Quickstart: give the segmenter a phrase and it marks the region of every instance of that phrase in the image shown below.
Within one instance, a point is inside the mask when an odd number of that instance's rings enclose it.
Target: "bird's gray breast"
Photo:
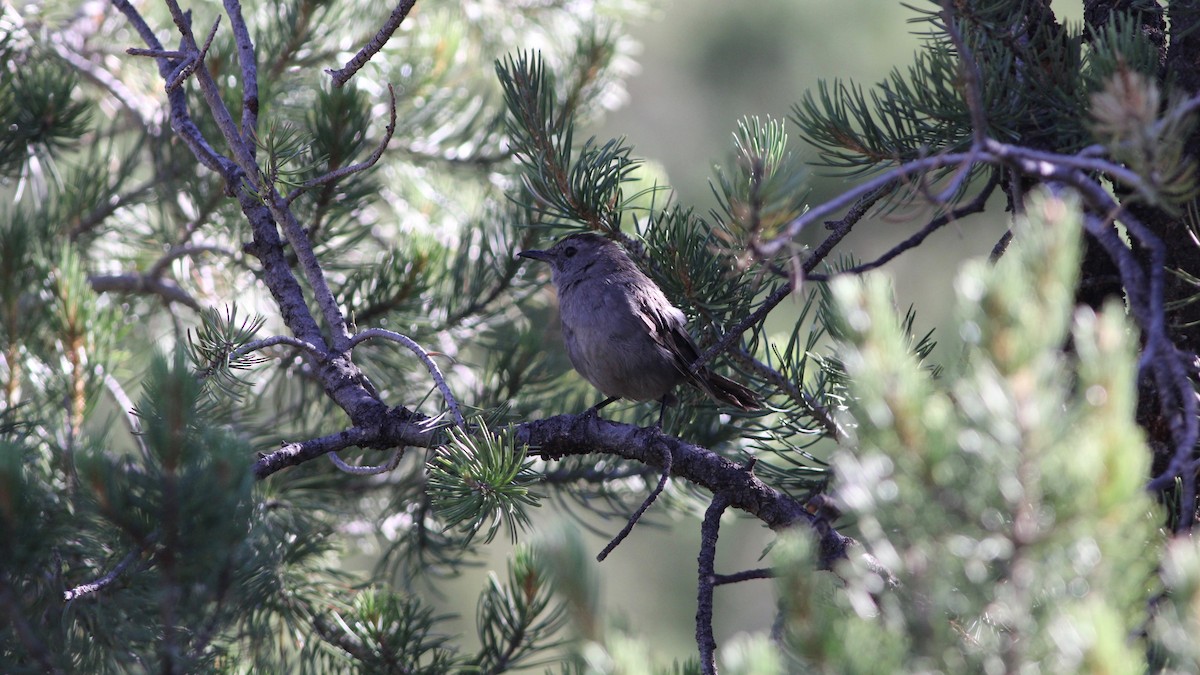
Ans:
[[[564,337],[569,357],[576,370],[605,395],[641,401],[659,399],[683,379],[673,355],[664,344],[657,324],[639,305],[639,295],[634,288],[638,280],[619,275],[574,280],[560,288],[560,309]],[[665,308],[678,315],[679,311],[667,304]]]

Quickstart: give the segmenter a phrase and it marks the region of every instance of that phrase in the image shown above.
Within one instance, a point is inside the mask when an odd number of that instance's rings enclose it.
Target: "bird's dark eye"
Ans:
[[[567,246],[563,252],[564,256],[569,258],[574,256],[577,252],[577,249],[573,246]]]

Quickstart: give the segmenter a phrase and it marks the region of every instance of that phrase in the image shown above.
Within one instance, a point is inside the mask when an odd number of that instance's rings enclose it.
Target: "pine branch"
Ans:
[[[62,669],[58,667],[52,654],[27,617],[22,613],[20,599],[5,576],[0,576],[0,604],[8,620],[14,628],[18,642],[22,645],[28,654],[41,668],[43,672],[54,674],[63,673]]]

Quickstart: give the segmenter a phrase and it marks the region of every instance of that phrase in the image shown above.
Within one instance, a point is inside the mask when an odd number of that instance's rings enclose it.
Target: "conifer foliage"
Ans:
[[[646,9],[629,1],[434,4],[299,0],[265,3],[113,0],[109,3],[32,3],[0,8],[0,672],[7,672],[715,673],[852,672],[1195,672],[1200,553],[1188,534],[1196,521],[1200,251],[1197,199],[1200,15],[1187,3],[1087,2],[1082,26],[1059,21],[1047,0],[921,3],[913,8],[922,50],[873,88],[837,81],[798,94],[791,121],[746,118],[734,130],[733,156],[712,177],[717,208],[702,214],[651,182],[628,142],[587,137],[588,124],[621,99],[633,52],[624,28]],[[512,254],[579,230],[618,240],[687,317],[702,354],[692,368],[718,368],[765,396],[761,411],[729,411],[689,390],[656,428],[657,407],[622,404],[585,414],[598,395],[567,364],[545,281]],[[649,512],[701,514],[696,586],[696,657],[671,670],[655,657],[655,636],[625,635],[602,610],[595,561],[571,527],[533,528],[544,506],[613,537],[602,560]],[[914,310],[899,314],[879,268],[944,227],[1005,207],[1013,225],[991,251],[965,252],[949,363],[930,363],[932,341]],[[718,587],[774,579],[781,600],[774,633],[717,644]],[[473,636],[463,637],[431,602],[501,534],[516,548],[479,591]],[[766,568],[720,571],[715,562],[725,512],[745,514],[779,534]],[[868,216],[914,205],[933,215],[878,259],[860,261],[838,246]],[[819,168],[856,176],[855,185],[826,203],[812,204],[787,130],[818,149]],[[347,560],[365,553],[375,566],[349,572]]]

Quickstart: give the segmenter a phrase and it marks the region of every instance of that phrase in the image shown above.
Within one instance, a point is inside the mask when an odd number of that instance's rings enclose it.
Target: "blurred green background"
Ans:
[[[624,136],[638,155],[664,171],[678,201],[705,213],[716,204],[708,184],[714,165],[728,163],[738,120],[746,116],[788,118],[793,105],[820,80],[848,79],[867,87],[886,78],[892,68],[905,69],[912,60],[924,24],[909,24],[915,13],[898,2],[874,0],[757,0],[746,3],[697,0],[659,4],[650,19],[635,27],[631,35],[640,43],[639,72],[628,84],[628,102],[596,128],[581,130],[602,140]],[[666,529],[643,524],[599,567],[605,608],[621,617],[630,632],[646,640],[661,663],[695,654],[694,625],[699,521],[665,516],[663,508],[652,508],[647,518],[673,527]],[[933,331],[938,344],[933,360],[952,368],[958,339],[947,332],[954,276],[964,258],[986,256],[1007,226],[1002,203],[996,202],[987,214],[949,225],[884,268],[895,281],[898,307],[917,307],[916,332]],[[722,646],[741,631],[769,631],[775,612],[773,581],[753,581],[717,589],[715,630]],[[861,223],[839,249],[861,260],[871,260],[920,228],[930,216],[929,210],[909,208]],[[762,554],[773,537],[758,521],[726,515],[718,548],[717,571],[727,573],[765,565]],[[443,607],[460,615],[454,628],[473,634],[473,603],[487,569],[503,570],[508,549],[496,545],[492,556],[459,583],[463,596],[447,598]],[[818,204],[854,184],[855,178],[823,176],[819,167],[812,169],[810,204]],[[788,122],[793,148],[803,159],[815,159],[817,154],[797,139],[796,129]],[[1059,2],[1054,5],[1060,16],[1079,17],[1078,3]],[[553,507],[541,509],[542,526],[549,527],[561,522]],[[592,554],[600,551],[608,540],[584,533]],[[785,301],[773,323],[786,329],[788,305]],[[805,234],[808,242],[818,242],[825,232],[819,227]],[[605,523],[611,537],[623,523]]]

